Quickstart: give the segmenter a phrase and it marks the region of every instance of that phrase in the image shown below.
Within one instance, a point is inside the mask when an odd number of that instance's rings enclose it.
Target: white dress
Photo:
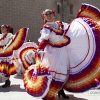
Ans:
[[[51,94],[55,92],[49,89],[55,88],[53,89],[56,89],[55,93],[55,95],[64,84],[65,80],[69,79],[68,78],[69,72],[68,53],[66,51],[66,46],[70,43],[70,39],[66,36],[65,37],[65,32],[64,30],[68,28],[68,24],[67,23],[63,23],[59,21],[56,22],[52,22],[46,23],[47,27],[42,29],[40,32],[41,33],[41,37],[39,38],[39,42],[43,42],[41,41],[50,39],[49,40],[50,45],[46,45],[44,51],[42,51],[38,52],[40,56],[36,56],[35,58],[36,60],[36,64],[29,67],[29,69],[25,71],[24,78],[24,85],[27,92],[37,98],[41,98],[45,97],[48,92],[50,91],[50,95]],[[52,31],[48,28],[53,27]],[[50,27],[47,26],[49,25]],[[59,30],[61,31],[56,31]],[[38,55],[37,52],[36,54]],[[49,88],[50,87],[51,87],[53,88]],[[62,27],[64,28],[61,28]],[[56,29],[58,30],[55,30]],[[56,85],[56,88],[55,87]]]
[[[15,51],[19,48],[21,47],[24,42],[25,41],[28,30],[28,28],[23,28],[19,30],[17,30],[19,31],[14,34],[16,35],[14,35],[11,33],[4,33],[0,34],[0,75],[5,77],[5,80],[7,77],[7,80],[10,76],[11,75],[15,74],[16,72],[16,68],[13,62],[14,62],[13,59],[14,58],[13,51]],[[2,79],[1,82],[3,82]]]
[[[5,48],[6,46],[12,38],[13,37],[12,33],[3,33],[1,34],[0,35],[0,52],[2,52]],[[5,77],[4,72],[3,74],[2,69],[0,71],[0,82],[4,82],[6,78]],[[5,58],[7,57],[4,58],[0,57],[0,63],[3,61],[6,61],[4,62],[9,61],[9,57]],[[1,68],[3,64],[0,64],[1,66]]]
[[[44,55],[41,56],[42,64],[49,70],[51,77],[52,75],[52,80],[50,81],[48,77],[46,77],[47,81],[40,81],[37,79],[43,76],[43,75],[36,74],[32,74],[32,73],[36,72],[35,68],[44,68],[43,66],[41,67],[41,64],[37,66],[37,64],[35,65],[25,72],[24,77],[24,82],[25,88],[28,93],[34,97],[46,98],[44,99],[47,100],[56,100],[56,96],[58,92],[58,91],[64,84],[64,89],[71,92],[83,92],[97,86],[100,82],[100,15],[100,10],[97,8],[89,4],[82,4],[82,5],[78,13],[76,18],[69,24],[65,23],[60,24],[56,22],[47,22],[41,29],[40,34],[41,32],[41,36],[39,39],[40,44],[41,42],[45,40],[49,40],[49,42],[44,49]],[[63,26],[63,31],[57,26],[59,25]],[[49,84],[49,89],[47,89],[48,84],[48,81],[52,83]],[[33,76],[36,75],[36,77]],[[46,85],[45,86],[45,87],[42,86]],[[46,91],[46,92],[43,91],[47,90]],[[48,73],[47,74],[49,77]]]
[[[44,62],[42,63],[46,65],[45,66],[49,67],[50,73],[52,75],[53,79],[59,81],[63,82],[67,79],[68,75],[69,65],[68,52],[66,52],[66,46],[56,47],[54,45],[54,47],[50,45],[47,45],[44,50],[45,53],[49,55],[46,57],[45,54],[43,58],[44,58],[42,62]],[[39,32],[41,33],[41,37],[39,38],[39,42],[42,42],[44,40],[48,40],[48,38],[51,43],[55,43],[60,44],[64,39],[64,32],[63,35],[56,35],[56,33],[52,31],[49,30],[51,29],[44,28]],[[57,23],[55,22],[48,22],[45,24],[56,29],[59,29],[59,27]],[[63,30],[66,29],[67,29],[68,25],[67,23],[63,23],[64,27]]]

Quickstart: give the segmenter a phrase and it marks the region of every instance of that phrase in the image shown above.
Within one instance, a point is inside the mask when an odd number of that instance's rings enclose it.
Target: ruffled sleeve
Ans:
[[[63,30],[66,30],[68,28],[69,24],[64,22],[63,23],[62,21],[63,27],[64,25]]]
[[[12,33],[7,33],[7,36],[2,39],[2,41],[0,41],[0,46],[6,46],[13,37]]]
[[[50,30],[45,28],[44,28],[39,32],[41,33],[41,37],[38,39],[39,43],[38,48],[39,49],[43,50],[49,42]]]
[[[50,31],[49,29],[45,28],[44,28],[40,31],[41,37],[37,40],[40,42],[45,41],[43,40],[48,40],[49,39]]]

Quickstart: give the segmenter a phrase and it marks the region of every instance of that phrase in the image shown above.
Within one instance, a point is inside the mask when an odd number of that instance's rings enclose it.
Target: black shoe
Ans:
[[[9,87],[11,82],[10,82],[9,78],[8,80],[6,80],[4,85],[2,85],[2,88]]]
[[[58,93],[59,98],[61,96],[64,98],[68,98],[70,97],[65,95],[67,94],[65,94],[63,89],[61,89]]]

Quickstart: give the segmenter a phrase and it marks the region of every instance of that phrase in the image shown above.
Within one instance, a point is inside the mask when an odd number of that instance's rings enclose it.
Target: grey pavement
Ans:
[[[26,92],[24,88],[22,77],[23,76],[11,76],[10,81],[11,79],[11,86],[6,88],[2,88],[1,85],[5,83],[0,83],[0,100],[41,100],[43,99],[38,99],[33,97]],[[92,90],[82,93],[73,93],[65,91],[66,95],[69,95],[70,98],[68,99],[63,99],[62,97],[60,98],[59,99],[58,95],[56,100],[100,100],[100,90],[98,89],[94,89],[96,90]]]

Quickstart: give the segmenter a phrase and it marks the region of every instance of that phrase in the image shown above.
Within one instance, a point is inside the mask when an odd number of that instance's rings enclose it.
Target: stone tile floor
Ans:
[[[38,99],[34,98],[27,93],[24,88],[23,83],[22,76],[11,76],[11,86],[6,88],[2,88],[1,85],[5,83],[0,83],[0,100],[41,100],[43,99]],[[64,99],[61,97],[60,99],[57,95],[57,99],[55,100],[100,100],[100,90],[98,89],[93,89],[95,90],[91,90],[83,93],[72,93],[65,91],[66,94],[69,95],[70,98],[68,99]]]

